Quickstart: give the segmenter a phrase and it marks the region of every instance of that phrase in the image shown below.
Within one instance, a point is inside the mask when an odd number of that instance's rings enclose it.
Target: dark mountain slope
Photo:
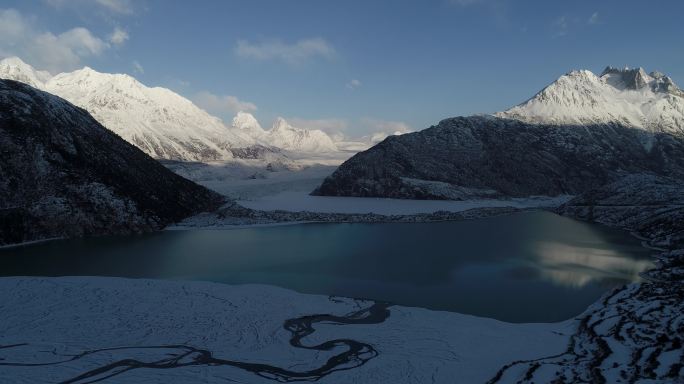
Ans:
[[[198,212],[215,208],[223,201],[220,196],[173,173],[141,151],[102,126],[85,111],[60,98],[15,81],[0,79],[0,244],[5,244],[54,237],[140,232],[154,230]]]
[[[684,140],[665,133],[651,133],[642,129],[625,127],[617,124],[582,126],[531,124],[516,120],[482,116],[452,118],[441,121],[438,125],[416,133],[390,137],[367,151],[357,154],[339,167],[314,193],[320,195],[439,199],[456,199],[478,197],[577,194],[613,181],[626,174],[643,172],[676,177],[684,176]]]

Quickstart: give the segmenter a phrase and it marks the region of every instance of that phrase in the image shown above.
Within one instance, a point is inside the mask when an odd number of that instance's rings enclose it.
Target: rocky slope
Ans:
[[[0,244],[16,243],[46,238],[149,231],[159,228],[193,214],[216,207],[223,201],[218,195],[175,174],[141,151],[101,125],[85,111],[62,99],[19,82],[0,79],[0,150],[3,159],[0,163]]]
[[[324,195],[436,199],[464,199],[476,197],[577,194],[615,180],[624,174],[647,172],[675,177],[684,177],[684,139],[665,133],[653,133],[640,129],[613,124],[582,126],[531,124],[516,120],[484,116],[449,118],[424,131],[389,138],[372,148],[356,155],[339,167],[314,193]]]

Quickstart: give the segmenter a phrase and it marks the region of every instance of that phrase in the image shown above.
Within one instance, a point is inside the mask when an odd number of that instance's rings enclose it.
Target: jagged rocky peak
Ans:
[[[651,76],[647,74],[645,70],[641,67],[632,69],[626,67],[622,69],[614,68],[616,67],[607,66],[601,74],[600,77],[610,84],[617,88],[633,90],[639,90],[649,85],[654,80]]]
[[[660,72],[655,71],[650,73],[650,76],[654,79],[653,83],[652,88],[654,92],[668,93],[682,97],[684,97],[684,91],[679,88],[670,77],[667,76]]]
[[[619,89],[634,90],[640,90],[646,88],[650,89],[653,93],[667,93],[679,96],[684,96],[684,94],[670,77],[659,71],[653,71],[647,74],[642,67],[631,69],[627,67],[621,69],[609,66],[604,69],[600,76],[607,83]]]

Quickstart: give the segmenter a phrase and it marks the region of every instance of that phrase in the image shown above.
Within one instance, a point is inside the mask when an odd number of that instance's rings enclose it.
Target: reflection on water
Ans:
[[[592,282],[619,281],[630,282],[640,281],[639,273],[651,267],[652,263],[648,260],[636,257],[609,249],[594,248],[590,246],[581,246],[571,245],[555,242],[538,242],[535,247],[536,262],[542,277],[558,285],[576,288],[580,288]]]
[[[460,312],[517,322],[563,320],[578,314],[612,286],[638,280],[638,272],[649,267],[649,252],[635,239],[623,232],[576,221],[545,212],[529,212],[487,219],[442,223],[386,224],[313,224],[218,231],[172,231],[142,236],[112,237],[51,242],[32,246],[0,250],[0,275],[88,275],[203,280],[236,284],[249,283],[271,284],[308,293],[376,299],[404,305]]]

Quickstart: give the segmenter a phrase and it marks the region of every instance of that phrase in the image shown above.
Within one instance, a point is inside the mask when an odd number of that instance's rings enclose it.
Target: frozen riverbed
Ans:
[[[179,174],[237,201],[241,205],[251,209],[267,211],[279,210],[293,212],[341,213],[352,214],[409,215],[441,211],[460,212],[475,208],[509,207],[523,209],[528,208],[555,207],[569,200],[569,196],[548,197],[544,196],[520,199],[489,199],[458,201],[436,200],[416,200],[372,198],[315,196],[309,194],[328,176],[336,169],[334,164],[342,160],[298,159],[301,168],[293,169],[283,169],[273,172],[267,171],[254,165],[232,162],[196,163],[166,163],[168,167]]]
[[[385,307],[372,302],[301,294],[275,287],[256,285],[235,286],[207,283],[82,277],[78,278],[0,278],[0,305],[4,314],[0,321],[0,377],[13,383],[84,383],[88,382],[145,383],[230,382],[253,383],[316,379],[323,383],[419,383],[442,382],[484,382],[495,375],[500,367],[513,360],[535,358],[563,352],[575,325],[573,321],[551,324],[510,324],[466,315],[395,306]]]
[[[293,191],[282,191],[275,194],[263,196],[248,200],[238,200],[239,204],[248,208],[266,211],[280,210],[294,212],[304,211],[326,213],[338,213],[359,214],[372,213],[384,215],[402,215],[426,213],[431,213],[439,211],[460,212],[476,208],[499,207],[509,207],[522,209],[529,208],[554,207],[559,205],[568,200],[570,196],[524,198],[524,199],[506,199],[498,200],[492,199],[457,201],[437,200],[417,200],[374,198],[315,196],[309,195],[309,191],[295,190]]]

